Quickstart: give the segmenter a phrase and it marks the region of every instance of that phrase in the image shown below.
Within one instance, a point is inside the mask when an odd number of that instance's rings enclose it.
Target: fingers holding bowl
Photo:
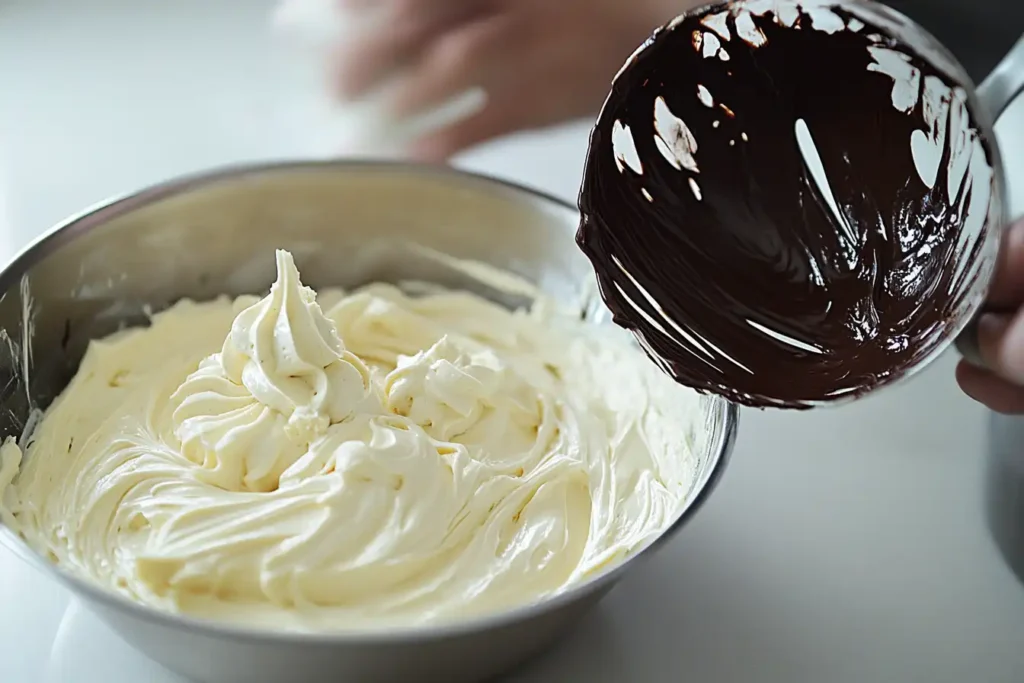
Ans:
[[[1019,415],[1024,414],[1024,388],[1005,379],[985,368],[980,367],[963,359],[958,366],[956,372],[957,381],[960,387],[968,396],[996,412],[1009,415]]]
[[[1019,221],[1005,229],[998,261],[985,309],[956,340],[956,345],[963,358],[957,370],[957,380],[965,393],[997,412],[1012,414],[1024,414],[1024,221]]]
[[[1024,219],[1007,227],[1003,235],[998,262],[988,297],[987,306],[996,309],[1015,309],[1024,303]]]

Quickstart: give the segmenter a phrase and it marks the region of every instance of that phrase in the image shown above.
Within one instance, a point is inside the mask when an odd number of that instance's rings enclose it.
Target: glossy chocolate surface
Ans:
[[[621,70],[593,132],[580,199],[583,218],[576,240],[595,266],[602,295],[618,324],[634,331],[653,359],[682,383],[747,405],[803,408],[857,396],[900,377],[946,341],[988,270],[982,255],[993,192],[991,147],[975,121],[963,74],[936,43],[926,55],[897,38],[907,26],[872,4],[750,0],[691,12],[657,33]]]

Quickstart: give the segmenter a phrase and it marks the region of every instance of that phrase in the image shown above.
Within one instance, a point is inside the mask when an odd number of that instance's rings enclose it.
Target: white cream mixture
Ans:
[[[37,550],[68,570],[148,605],[193,616],[286,629],[364,629],[456,619],[536,601],[578,583],[658,536],[677,517],[695,475],[692,445],[704,426],[699,396],[663,375],[619,329],[591,327],[541,301],[529,311],[512,312],[466,292],[444,291],[414,298],[380,283],[350,293],[326,292],[319,298],[301,284],[290,253],[277,252],[278,278],[267,297],[180,303],[154,317],[149,328],[129,330],[92,343],[75,378],[47,412],[25,454],[11,441],[0,451],[0,518]]]

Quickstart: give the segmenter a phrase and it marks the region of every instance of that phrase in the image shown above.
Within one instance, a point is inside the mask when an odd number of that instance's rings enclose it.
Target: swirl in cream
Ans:
[[[172,396],[174,432],[186,457],[210,472],[205,479],[223,488],[266,492],[278,488],[280,477],[331,426],[348,418],[368,397],[369,371],[362,361],[345,350],[334,327],[316,303],[314,291],[302,286],[291,255],[281,250],[277,254],[278,278],[267,297],[241,312],[234,321],[220,353],[206,358]]]
[[[323,312],[313,291],[302,286],[290,253],[279,251],[277,280],[266,297],[180,303],[154,317],[149,328],[125,331],[91,345],[73,382],[50,407],[25,454],[10,441],[0,454],[0,519],[65,569],[157,608],[208,618],[291,629],[362,629],[457,619],[536,601],[578,583],[656,538],[679,514],[695,477],[692,444],[703,437],[701,398],[660,373],[619,329],[591,327],[547,304],[514,313],[469,293],[444,290],[413,298],[392,285],[374,284],[351,293],[327,292],[321,299],[336,302]]]

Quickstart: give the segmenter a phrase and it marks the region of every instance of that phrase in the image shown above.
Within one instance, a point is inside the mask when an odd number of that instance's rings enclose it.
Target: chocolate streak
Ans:
[[[901,18],[872,6],[849,2],[828,7],[784,0],[753,0],[697,10],[656,33],[619,73],[593,132],[579,202],[583,218],[576,240],[596,269],[601,294],[618,324],[633,331],[653,359],[681,383],[751,406],[802,408],[857,396],[901,377],[943,345],[988,284],[995,240],[985,240],[990,206],[999,206],[990,143],[980,131],[962,86],[967,75],[939,70],[935,55],[949,57],[934,43],[927,59],[898,39]],[[814,171],[815,147],[824,173]],[[860,5],[870,13],[851,13]]]

